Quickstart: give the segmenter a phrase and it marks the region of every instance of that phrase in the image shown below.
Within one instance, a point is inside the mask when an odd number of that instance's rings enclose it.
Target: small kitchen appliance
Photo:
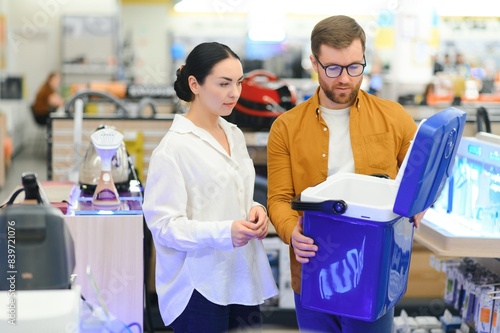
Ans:
[[[99,180],[93,195],[92,202],[95,208],[100,209],[117,209],[120,205],[120,199],[113,178],[111,170],[112,160],[122,143],[124,136],[119,132],[111,128],[104,128],[94,132],[91,136],[91,140],[94,147],[101,160],[101,170]]]

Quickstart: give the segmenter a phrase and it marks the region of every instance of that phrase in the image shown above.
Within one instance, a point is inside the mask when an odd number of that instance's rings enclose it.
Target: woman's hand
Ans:
[[[260,206],[256,206],[251,209],[249,216],[250,221],[236,220],[232,223],[231,232],[233,244],[234,247],[240,247],[245,245],[252,239],[262,239],[266,237],[268,232],[268,225],[269,221],[268,217],[264,208]]]
[[[259,229],[258,229],[260,233],[258,237],[256,238],[261,239],[265,238],[268,234],[269,219],[267,214],[265,210],[262,206],[255,206],[250,210],[249,217],[249,221],[252,222],[256,223]]]

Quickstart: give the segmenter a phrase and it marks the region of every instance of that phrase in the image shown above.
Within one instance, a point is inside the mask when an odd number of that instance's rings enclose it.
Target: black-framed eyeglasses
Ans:
[[[349,65],[345,66],[337,65],[333,65],[325,66],[321,63],[316,55],[314,55],[316,60],[325,71],[326,76],[330,78],[335,78],[339,77],[342,73],[345,68],[349,76],[353,77],[357,77],[364,73],[364,69],[366,66],[366,60],[363,54],[363,59],[364,63],[353,63]]]

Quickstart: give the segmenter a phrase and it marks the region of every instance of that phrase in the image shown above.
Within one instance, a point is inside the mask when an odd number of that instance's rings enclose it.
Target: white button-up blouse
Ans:
[[[244,136],[240,129],[222,118],[218,120],[229,141],[230,156],[208,132],[196,126],[183,115],[176,115],[170,129],[153,152],[150,160],[143,204],[143,212],[154,241],[156,253],[156,287],[162,319],[167,326],[182,313],[195,289],[211,302],[221,305],[235,304],[256,305],[278,293],[262,241],[254,239],[243,247],[233,248],[231,236],[231,226],[234,220],[248,220],[249,209],[259,204],[253,201],[255,170],[247,149]]]

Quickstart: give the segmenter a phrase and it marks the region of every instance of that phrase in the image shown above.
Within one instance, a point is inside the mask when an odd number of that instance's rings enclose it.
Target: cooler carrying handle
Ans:
[[[300,200],[300,195],[299,195],[291,199],[291,209],[299,211],[320,211],[326,213],[333,213],[338,215],[342,215],[347,211],[348,207],[347,203],[343,200],[328,200],[321,202],[305,202]]]

